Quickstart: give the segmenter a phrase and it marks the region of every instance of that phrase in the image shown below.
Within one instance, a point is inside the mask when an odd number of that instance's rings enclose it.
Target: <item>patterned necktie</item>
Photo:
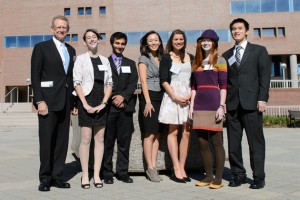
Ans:
[[[237,66],[240,66],[241,60],[241,55],[240,50],[243,48],[241,46],[237,46],[236,49],[236,54],[235,55]]]
[[[115,59],[115,63],[118,74],[120,74],[121,58],[122,57],[116,57]]]
[[[63,53],[64,59],[64,67],[65,73],[67,73],[70,60],[70,58],[67,50],[65,46],[62,44],[61,47]]]

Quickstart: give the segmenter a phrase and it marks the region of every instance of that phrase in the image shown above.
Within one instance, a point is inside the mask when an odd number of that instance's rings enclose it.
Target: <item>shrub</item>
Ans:
[[[288,127],[289,123],[289,119],[288,117],[284,117],[274,116],[265,115],[263,118],[263,127],[268,128],[281,128],[279,127],[283,128]]]

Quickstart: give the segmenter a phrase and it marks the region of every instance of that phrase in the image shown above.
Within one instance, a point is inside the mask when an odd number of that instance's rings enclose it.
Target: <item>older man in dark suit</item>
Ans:
[[[235,46],[227,51],[223,55],[228,63],[228,81],[227,98],[226,102],[227,106],[227,125],[228,137],[229,159],[232,172],[234,176],[228,185],[231,187],[236,187],[246,183],[246,171],[243,165],[242,151],[241,144],[244,128],[246,133],[250,152],[250,162],[253,173],[254,180],[250,186],[251,189],[259,189],[264,187],[265,183],[265,142],[262,123],[263,123],[263,113],[266,109],[266,104],[269,97],[269,90],[271,66],[268,53],[265,47],[253,44],[247,41],[247,37],[249,30],[249,25],[246,20],[239,18],[232,21],[230,25],[231,35],[235,42]]]
[[[40,165],[39,176],[40,184],[38,188],[39,191],[49,191],[51,186],[62,188],[70,188],[70,184],[62,181],[61,179],[67,153],[69,135],[70,115],[73,104],[73,100],[72,91],[74,90],[73,85],[72,73],[75,56],[75,49],[64,42],[69,30],[69,23],[67,18],[63,16],[55,16],[52,21],[52,25],[53,39],[39,43],[34,47],[31,60],[31,77],[34,96],[33,103],[38,111],[39,131],[40,155]]]
[[[117,149],[116,174],[116,178],[126,183],[132,183],[133,181],[128,174],[129,160],[129,152],[132,135],[134,130],[133,123],[133,113],[135,112],[136,98],[134,94],[137,85],[138,77],[136,66],[135,62],[123,56],[123,52],[127,43],[127,37],[124,33],[116,32],[111,35],[110,41],[113,52],[109,59],[112,69],[112,75],[114,86],[113,85],[112,97],[109,102],[108,106],[109,110],[104,146],[104,169],[103,173],[104,177],[104,183],[109,184],[113,184],[113,165],[112,160],[115,141],[117,140]]]

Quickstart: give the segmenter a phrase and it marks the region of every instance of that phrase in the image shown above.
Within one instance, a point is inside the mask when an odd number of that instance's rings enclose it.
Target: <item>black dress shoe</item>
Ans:
[[[111,177],[108,177],[104,178],[104,183],[107,184],[113,184],[114,182],[113,178]]]
[[[133,179],[129,177],[131,176],[127,175],[123,175],[121,176],[116,176],[117,179],[125,183],[133,183]]]
[[[240,184],[245,184],[246,182],[247,177],[245,176],[236,176],[232,178],[232,181],[231,179],[228,186],[231,187],[237,187],[242,185]]]
[[[191,182],[191,178],[189,177],[183,177],[183,179],[187,182]]]
[[[66,189],[71,187],[69,183],[61,181],[62,180],[54,180],[51,182],[51,186],[59,188]]]
[[[43,192],[50,191],[50,184],[44,183],[40,183],[39,187],[38,188],[39,191]]]
[[[264,187],[265,185],[265,180],[263,179],[258,178],[254,178],[254,179],[252,183],[249,188],[254,189],[260,189]]]

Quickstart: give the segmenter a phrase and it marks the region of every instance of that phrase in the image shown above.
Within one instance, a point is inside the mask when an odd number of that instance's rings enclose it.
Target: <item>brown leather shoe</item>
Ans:
[[[222,181],[221,180],[221,184],[215,184],[211,183],[209,186],[210,189],[218,189],[224,186],[224,182]]]

